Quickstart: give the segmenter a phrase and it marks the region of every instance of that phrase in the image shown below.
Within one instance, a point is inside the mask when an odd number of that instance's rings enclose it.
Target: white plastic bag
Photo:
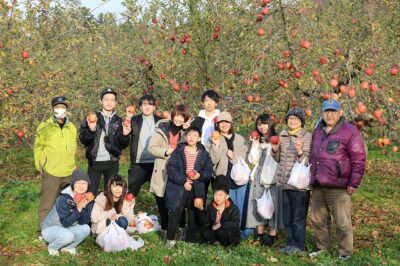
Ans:
[[[231,174],[231,178],[235,183],[236,185],[241,186],[247,184],[249,180],[249,178],[251,171],[249,167],[244,160],[240,157],[239,156],[238,162],[233,165],[232,167]]]
[[[311,164],[308,166],[305,165],[305,159],[303,159],[303,160],[300,164],[297,160],[293,167],[291,171],[290,177],[288,181],[288,184],[293,186],[297,188],[298,189],[306,189],[309,187],[310,179],[310,170]]]
[[[267,220],[272,218],[274,211],[274,206],[271,193],[269,189],[267,191],[266,189],[261,197],[261,198],[256,200],[257,202],[257,211],[258,213],[262,218]]]
[[[159,231],[161,228],[158,222],[158,217],[154,215],[149,215],[148,217],[147,213],[139,213],[136,217],[136,229],[139,234],[142,234],[151,232],[155,231]]]
[[[97,236],[96,242],[104,251],[109,252],[116,252],[124,250],[130,248],[134,250],[138,249],[144,245],[144,241],[139,237],[137,241],[132,237],[130,237],[126,231],[113,221],[112,221],[102,233]]]
[[[276,172],[278,164],[273,158],[271,154],[271,147],[268,147],[268,151],[265,159],[261,174],[260,183],[266,187],[268,187],[276,183]]]

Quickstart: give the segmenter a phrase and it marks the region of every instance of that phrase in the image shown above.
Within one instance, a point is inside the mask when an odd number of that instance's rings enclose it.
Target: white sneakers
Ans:
[[[62,252],[66,252],[73,256],[76,256],[77,254],[77,252],[75,248],[68,248],[65,247],[61,248],[61,250]]]
[[[176,241],[174,240],[167,240],[166,243],[166,247],[169,249],[173,248],[176,244]]]
[[[48,248],[48,252],[50,256],[59,256],[59,251],[55,249]]]

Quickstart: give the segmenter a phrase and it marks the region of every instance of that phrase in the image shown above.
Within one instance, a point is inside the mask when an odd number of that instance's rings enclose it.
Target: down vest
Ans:
[[[311,170],[312,177],[311,180],[312,185],[319,185],[323,187],[342,188],[349,186],[356,188],[358,187],[365,172],[366,154],[361,134],[356,127],[348,123],[342,117],[335,127],[327,134],[324,129],[326,125],[324,121],[320,121],[313,134],[311,161],[312,165]]]

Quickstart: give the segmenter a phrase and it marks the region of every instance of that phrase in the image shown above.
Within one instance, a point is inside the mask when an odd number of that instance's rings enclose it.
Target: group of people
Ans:
[[[180,240],[213,244],[219,242],[225,246],[237,246],[241,240],[254,232],[255,240],[270,247],[274,244],[279,230],[286,231],[286,241],[280,252],[291,255],[305,250],[307,212],[310,204],[311,220],[316,240],[316,250],[309,254],[313,256],[330,249],[331,241],[330,237],[331,215],[336,223],[336,235],[341,260],[349,258],[353,251],[353,230],[351,222],[351,197],[356,192],[364,173],[366,156],[361,134],[356,127],[345,121],[340,103],[333,99],[322,102],[322,117],[311,134],[305,130],[305,112],[299,107],[290,108],[285,117],[286,129],[277,134],[272,116],[265,113],[256,117],[254,130],[258,132],[247,139],[236,132],[231,114],[217,109],[220,97],[214,90],[206,90],[201,98],[204,109],[195,117],[191,116],[188,107],[182,104],[176,105],[166,120],[155,115],[156,99],[148,94],[142,96],[138,103],[141,113],[135,116],[127,109],[125,120],[116,114],[117,94],[112,88],[105,88],[100,94],[101,110],[83,120],[79,132],[79,140],[85,146],[88,163],[88,173],[76,169],[75,160],[77,130],[67,117],[68,101],[62,96],[53,98],[52,103],[54,114],[46,121],[40,124],[36,135],[34,151],[36,168],[42,173],[39,209],[39,235],[47,242],[49,255],[58,255],[59,249],[76,255],[76,246],[91,233],[98,236],[113,221],[125,229],[134,222],[134,201],[125,200],[126,193],[130,192],[137,196],[145,182],[150,182],[150,190],[154,195],[158,209],[162,235],[168,248],[172,248]],[[300,189],[288,183],[291,171],[296,162],[311,165],[310,182],[308,187]],[[239,162],[245,162],[254,166],[247,183],[238,185],[232,177],[232,170]],[[262,217],[256,203],[266,191],[272,196],[274,211],[270,220]],[[129,146],[131,159],[127,183],[119,173],[119,158],[123,149]],[[99,187],[102,175],[104,179],[104,190],[98,195]],[[209,186],[213,192],[213,199],[207,205]],[[280,141],[271,141],[272,137]]]

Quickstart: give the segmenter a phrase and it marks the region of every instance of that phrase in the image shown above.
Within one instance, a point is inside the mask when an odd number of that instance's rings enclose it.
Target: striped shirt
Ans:
[[[186,171],[187,173],[194,170],[194,166],[198,153],[198,151],[194,152],[196,153],[190,153],[185,147],[184,153],[185,151],[186,163]]]

